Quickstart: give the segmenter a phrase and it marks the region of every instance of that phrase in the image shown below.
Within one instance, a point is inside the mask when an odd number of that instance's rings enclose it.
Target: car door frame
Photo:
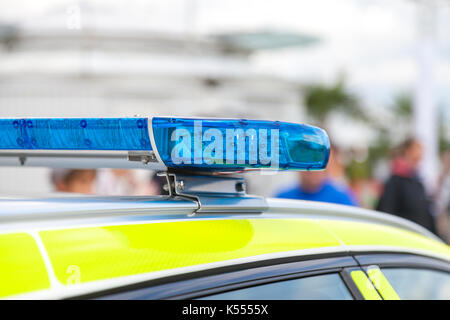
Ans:
[[[408,253],[363,253],[361,254],[355,254],[354,257],[361,267],[367,267],[371,265],[376,265],[381,268],[413,268],[428,269],[447,272],[450,273],[450,262],[427,256]]]
[[[354,257],[366,274],[368,268],[372,266],[380,267],[382,274],[384,269],[389,268],[405,268],[412,269],[429,270],[445,272],[450,274],[450,263],[440,259],[416,254],[406,253],[370,253],[355,254]],[[384,292],[379,292],[382,297]],[[388,282],[390,281],[386,278]],[[392,284],[388,283],[392,286]]]

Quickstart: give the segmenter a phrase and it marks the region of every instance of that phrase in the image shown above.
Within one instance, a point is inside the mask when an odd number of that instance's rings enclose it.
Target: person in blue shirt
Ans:
[[[354,194],[348,187],[340,183],[334,181],[327,175],[326,171],[310,171],[308,172],[300,172],[300,177],[301,183],[282,191],[275,195],[275,197],[280,198],[294,199],[316,201],[327,202],[348,205],[355,206],[359,205]]]

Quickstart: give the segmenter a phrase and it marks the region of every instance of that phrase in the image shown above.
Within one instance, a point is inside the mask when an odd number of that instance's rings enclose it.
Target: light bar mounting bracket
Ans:
[[[203,175],[167,172],[160,172],[157,176],[164,176],[167,181],[165,188],[171,197],[181,197],[196,201],[198,208],[190,215],[193,216],[198,213],[250,213],[261,213],[267,210],[268,206],[264,198],[259,196],[246,195],[246,186],[244,178],[225,175]]]

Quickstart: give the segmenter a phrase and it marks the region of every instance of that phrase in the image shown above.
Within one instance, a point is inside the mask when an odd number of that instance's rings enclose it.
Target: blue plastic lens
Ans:
[[[162,160],[167,167],[184,169],[211,170],[241,170],[247,168],[268,168],[276,170],[292,169],[297,170],[317,170],[324,169],[328,162],[330,146],[328,136],[324,130],[312,126],[272,121],[218,120],[167,118],[158,118],[152,120],[155,145]]]
[[[148,122],[146,118],[70,118],[64,119],[58,118],[56,119],[0,119],[0,149],[30,149],[53,150],[152,150],[148,130]]]

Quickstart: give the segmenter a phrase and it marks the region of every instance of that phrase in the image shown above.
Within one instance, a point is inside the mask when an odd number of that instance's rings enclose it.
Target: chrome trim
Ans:
[[[153,125],[152,121],[153,117],[148,117],[148,124],[147,124],[150,140],[152,147],[152,149],[156,158],[158,161],[163,167],[163,168],[159,170],[163,171],[166,171],[167,169],[159,154],[159,152],[154,138]]]
[[[112,197],[96,197],[83,196],[79,197],[64,197],[45,199],[31,199],[27,200],[19,199],[0,200],[0,230],[7,224],[22,223],[38,225],[49,221],[60,224],[64,221],[68,221],[74,219],[90,221],[97,219],[101,219],[103,223],[107,220],[116,219],[126,220],[132,217],[144,217],[148,220],[158,219],[157,216],[172,215],[177,215],[185,218],[188,215],[197,207],[195,202],[184,199],[176,198],[170,198],[166,196]]]
[[[268,210],[268,205],[264,198],[256,196],[230,197],[226,197],[219,195],[215,196],[200,196],[201,206],[197,212],[199,215],[203,213],[217,213],[228,214],[232,213],[239,214],[248,214],[250,213],[259,214],[263,213]]]
[[[164,170],[166,166],[157,162],[150,162],[147,164],[135,161],[129,161],[129,151],[77,150],[2,150],[0,153],[0,166],[14,166],[64,168],[128,168],[143,169]]]
[[[109,157],[122,158],[127,156],[128,151],[124,150],[110,150],[112,151],[104,150],[42,150],[34,149],[36,150],[22,149],[2,149],[0,152],[0,156],[5,156],[9,157],[21,155],[39,157],[44,157],[51,156],[56,154],[62,157],[79,157],[77,156],[86,157],[96,158],[98,157],[102,158]]]
[[[128,161],[136,161],[141,162],[145,164],[147,164],[150,162],[158,162],[155,155],[153,151],[129,151],[128,154]]]

